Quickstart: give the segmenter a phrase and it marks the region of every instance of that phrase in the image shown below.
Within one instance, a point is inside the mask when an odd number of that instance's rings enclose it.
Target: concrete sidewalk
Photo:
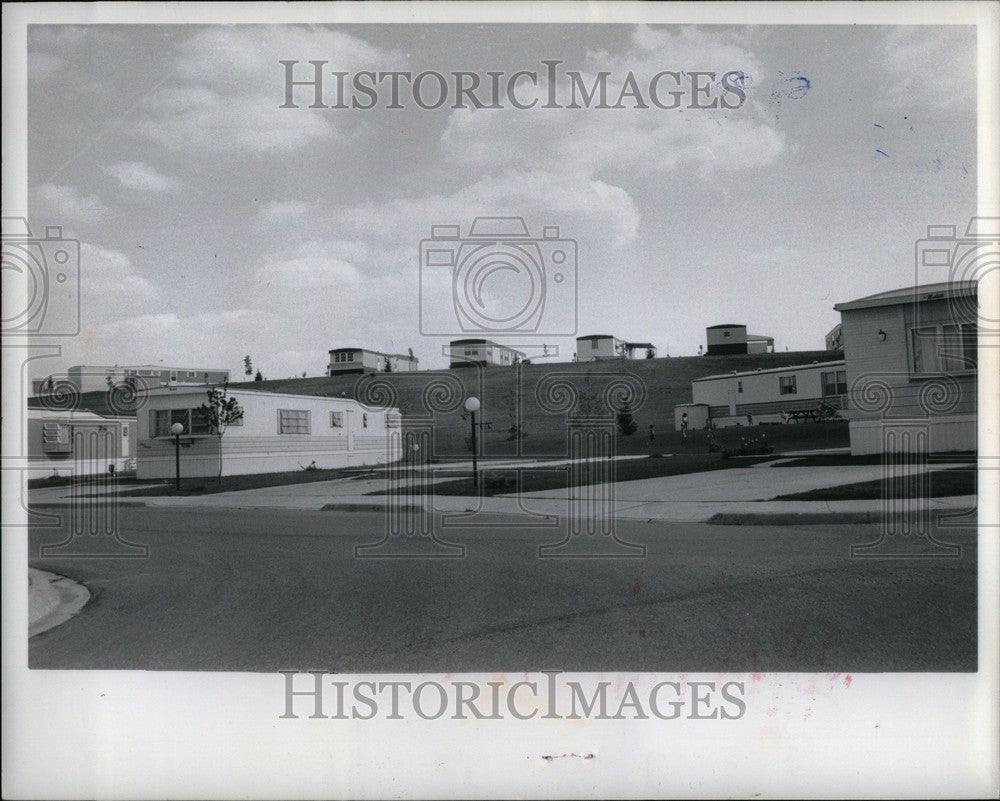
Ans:
[[[789,522],[873,523],[882,520],[883,502],[879,499],[836,501],[771,501],[774,496],[881,478],[881,465],[830,467],[742,467],[593,486],[575,490],[552,490],[481,498],[435,495],[425,500],[415,495],[370,495],[386,491],[385,477],[368,479],[348,478],[195,496],[122,498],[120,504],[154,507],[268,509],[320,511],[383,511],[396,502],[401,512],[431,504],[434,512],[455,513],[463,512],[562,518],[570,514],[575,498],[613,498],[614,518],[645,521],[750,523],[756,520],[779,525],[786,516]],[[928,499],[929,510],[968,511],[976,507],[976,496]],[[68,497],[35,498],[33,494],[31,506],[68,505]],[[417,478],[399,482],[398,488],[415,485]],[[954,465],[929,466],[936,471]],[[436,483],[453,479],[444,477],[431,480]]]
[[[78,613],[90,599],[90,593],[84,586],[70,579],[50,572],[29,568],[29,596],[28,600],[29,622],[28,634],[29,638],[62,624]]]

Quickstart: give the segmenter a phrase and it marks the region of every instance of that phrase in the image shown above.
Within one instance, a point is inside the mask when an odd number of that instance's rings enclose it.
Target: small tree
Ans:
[[[228,388],[225,384],[221,389],[214,387],[209,388],[207,392],[208,402],[199,406],[199,411],[208,425],[210,431],[218,437],[219,455],[219,467],[218,480],[221,487],[223,463],[222,438],[229,426],[238,424],[242,421],[244,413],[236,398],[228,396]]]
[[[393,367],[392,362],[389,356],[384,356],[384,372],[389,373],[393,373]]]
[[[244,374],[249,377],[253,375],[253,368],[251,358],[249,354],[244,357]]]
[[[638,428],[638,424],[634,420],[630,406],[626,402],[616,415],[616,420],[618,433],[623,436],[629,436],[635,433]]]
[[[651,359],[655,358],[655,353],[654,349],[651,347],[647,349],[645,358],[647,359]]]
[[[264,381],[264,378],[260,370],[258,369],[254,377],[254,381],[256,382],[260,382]]]

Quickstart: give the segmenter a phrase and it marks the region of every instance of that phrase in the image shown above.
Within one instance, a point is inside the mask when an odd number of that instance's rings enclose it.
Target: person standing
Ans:
[[[687,438],[688,423],[688,416],[686,412],[682,413],[681,422],[682,437],[685,439]]]

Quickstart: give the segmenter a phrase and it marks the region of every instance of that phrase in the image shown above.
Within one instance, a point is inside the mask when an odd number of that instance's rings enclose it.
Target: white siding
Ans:
[[[615,337],[609,336],[594,340],[577,340],[577,361],[583,362],[590,361],[597,359],[609,359],[614,358],[618,355],[616,351],[616,345],[620,342]]]
[[[853,419],[872,418],[884,416],[895,418],[926,417],[930,413],[921,402],[921,392],[929,391],[928,383],[943,374],[916,374],[911,371],[911,347],[909,330],[914,323],[914,307],[910,304],[843,311],[842,316],[842,330],[849,389],[854,388],[853,394],[860,396],[864,385],[885,384],[891,394],[891,403],[887,408],[868,412],[851,399],[848,415]],[[974,372],[950,374],[945,380],[950,388],[957,388],[956,404],[948,413],[961,415],[974,414],[976,409],[976,376]],[[922,303],[920,307],[919,323],[950,322],[952,318],[947,300]]]
[[[843,361],[829,364],[796,367],[778,371],[742,374],[702,380],[692,381],[692,398],[694,403],[716,406],[729,404],[732,397],[737,404],[750,404],[797,400],[822,400],[822,389],[821,374],[845,369]],[[795,376],[796,393],[783,396],[780,391],[780,377]]]
[[[399,458],[397,436],[399,429],[386,427],[386,415],[398,416],[398,411],[369,409],[354,400],[231,390],[229,396],[237,398],[244,413],[242,425],[231,426],[222,437],[222,466],[224,475],[292,471],[304,468],[313,462],[321,469],[388,462]],[[152,414],[157,409],[198,408],[206,399],[205,392],[178,392],[152,393],[138,416],[138,478],[166,478],[175,474],[173,437],[150,437]],[[193,436],[182,435],[181,476],[215,476],[219,469],[219,440],[215,435]],[[279,411],[283,410],[308,411],[310,420],[309,434],[279,434]],[[331,427],[331,413],[341,412],[343,426]]]

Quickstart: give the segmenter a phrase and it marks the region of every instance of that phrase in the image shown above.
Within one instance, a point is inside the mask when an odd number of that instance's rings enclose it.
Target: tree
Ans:
[[[253,368],[251,358],[249,354],[244,357],[244,371],[245,375],[249,377],[253,375]]]
[[[384,358],[384,372],[389,373],[393,373],[393,366],[390,358],[387,354]]]
[[[618,433],[623,436],[629,436],[637,432],[638,426],[633,417],[631,409],[629,404],[625,403],[616,415],[616,420]]]
[[[256,372],[254,379],[255,382],[259,382],[264,381],[264,378],[259,368]]]
[[[221,390],[215,387],[209,388],[207,392],[208,402],[200,406],[198,410],[204,420],[208,425],[210,431],[218,437],[219,453],[219,467],[218,480],[221,487],[223,463],[222,438],[229,426],[241,423],[244,413],[236,398],[228,396],[228,386],[224,384]]]
[[[646,359],[651,359],[655,358],[655,352],[653,348],[649,347],[646,351]]]

